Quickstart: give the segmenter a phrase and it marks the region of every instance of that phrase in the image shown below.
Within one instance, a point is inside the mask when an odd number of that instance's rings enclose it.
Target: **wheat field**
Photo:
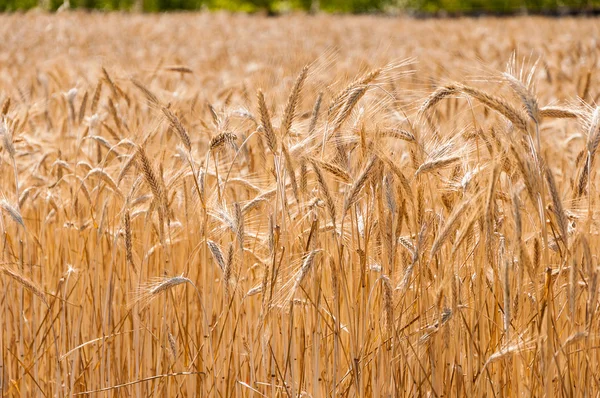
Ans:
[[[0,16],[1,249],[0,272],[0,392],[8,397],[136,396],[261,397],[538,396],[597,396],[600,392],[598,263],[600,210],[596,153],[600,140],[599,74],[600,26],[595,19],[494,18],[415,21],[407,18],[290,15],[276,18],[218,13],[157,15],[73,13],[54,15],[33,12]]]

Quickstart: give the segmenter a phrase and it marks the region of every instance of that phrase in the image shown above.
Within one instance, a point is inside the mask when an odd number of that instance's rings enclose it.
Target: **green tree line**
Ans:
[[[494,12],[501,13],[526,11],[591,10],[600,9],[600,0],[0,0],[0,11],[11,11],[32,9],[38,7],[56,11],[60,7],[108,10],[140,10],[148,12],[179,10],[224,10],[248,12],[265,11],[272,14],[293,10],[353,13],[403,11],[413,12],[432,13],[443,11],[454,13],[469,12]]]

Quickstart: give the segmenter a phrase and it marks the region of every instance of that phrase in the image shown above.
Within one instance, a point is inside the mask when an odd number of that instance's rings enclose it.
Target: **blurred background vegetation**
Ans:
[[[28,10],[36,7],[49,10],[56,10],[60,8],[76,8],[110,10],[125,10],[153,12],[179,10],[226,10],[240,12],[266,12],[270,14],[277,14],[291,11],[361,13],[383,12],[387,13],[406,12],[420,15],[446,13],[453,14],[494,13],[503,14],[532,12],[553,13],[600,11],[600,0],[0,0],[0,11]]]

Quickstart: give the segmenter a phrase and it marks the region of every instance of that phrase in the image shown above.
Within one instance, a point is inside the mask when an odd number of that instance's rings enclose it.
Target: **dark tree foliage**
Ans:
[[[281,10],[297,9],[295,10],[314,11],[318,9],[327,12],[362,13],[369,12],[381,12],[394,10],[423,13],[429,13],[448,12],[457,14],[486,12],[491,13],[541,12],[584,11],[600,10],[600,0],[69,0],[71,8],[79,8],[109,10],[131,10],[138,1],[144,10],[149,12],[179,10],[216,9],[225,9],[233,11],[254,11],[265,12],[273,16]],[[25,10],[40,6],[48,7],[53,11],[62,6],[65,0],[0,0],[0,11],[6,11]]]

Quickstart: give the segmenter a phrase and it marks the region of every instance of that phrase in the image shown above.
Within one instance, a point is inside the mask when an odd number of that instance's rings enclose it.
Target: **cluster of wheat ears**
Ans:
[[[279,104],[267,85],[253,90],[244,84],[220,92],[218,103],[177,91],[195,71],[184,65],[162,66],[135,79],[102,67],[91,83],[60,91],[60,71],[42,75],[15,96],[3,95],[0,111],[1,158],[0,391],[8,396],[247,396],[251,397],[400,396],[593,395],[600,391],[598,293],[598,179],[596,154],[600,141],[600,107],[594,106],[591,72],[581,76],[577,101],[542,104],[535,87],[549,91],[560,75],[550,73],[543,59],[508,57],[505,70],[484,72],[485,78],[443,81],[419,96],[408,88],[419,65],[412,61],[396,62],[357,72],[356,78],[325,82],[318,76],[329,61],[321,59],[300,68],[286,86],[287,99]]]

